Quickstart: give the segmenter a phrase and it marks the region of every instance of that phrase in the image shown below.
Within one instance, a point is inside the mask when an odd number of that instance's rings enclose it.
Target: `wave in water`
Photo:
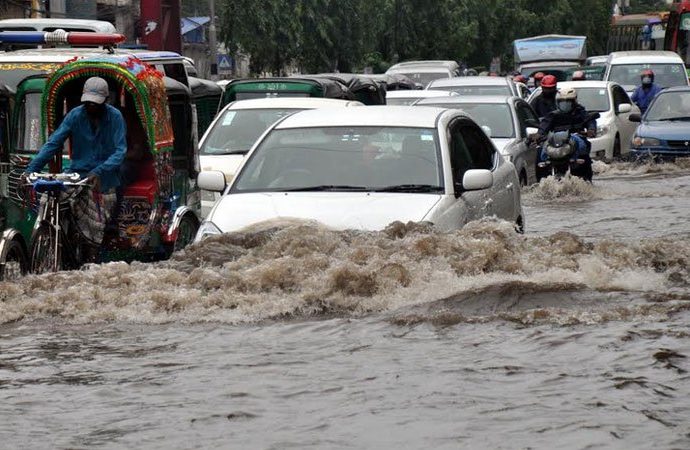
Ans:
[[[456,304],[450,315],[471,320],[516,320],[528,324],[530,315],[554,323],[563,323],[561,310],[591,321],[671,314],[688,303],[690,242],[659,239],[630,244],[612,240],[588,242],[571,233],[561,232],[545,237],[528,237],[516,234],[510,223],[485,220],[471,223],[458,232],[439,232],[427,225],[394,223],[381,232],[333,231],[317,224],[294,221],[284,223],[270,222],[239,232],[214,237],[174,255],[172,260],[154,264],[132,263],[111,263],[76,271],[27,277],[15,283],[0,283],[0,323],[21,320],[56,320],[74,323],[125,321],[141,323],[194,322],[241,323],[309,317],[335,316],[350,317],[378,311],[405,319],[409,314],[431,318]],[[514,301],[517,292],[522,300]]]

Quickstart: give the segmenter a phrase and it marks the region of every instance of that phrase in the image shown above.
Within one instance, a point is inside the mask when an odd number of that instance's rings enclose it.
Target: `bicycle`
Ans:
[[[32,234],[30,256],[30,272],[37,274],[77,268],[82,265],[83,254],[82,241],[71,211],[71,201],[85,188],[89,187],[86,179],[82,179],[78,173],[32,173],[27,177],[34,192],[40,195],[36,223]]]

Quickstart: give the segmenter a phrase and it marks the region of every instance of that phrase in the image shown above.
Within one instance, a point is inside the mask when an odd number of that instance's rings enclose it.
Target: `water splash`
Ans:
[[[543,179],[538,183],[528,188],[525,192],[527,202],[537,200],[542,201],[575,202],[582,202],[603,198],[599,189],[591,183],[577,177],[566,176],[560,179],[550,176]]]
[[[607,177],[614,176],[650,176],[668,174],[678,174],[690,172],[690,158],[677,158],[672,162],[668,161],[656,162],[649,160],[621,162],[615,162],[608,164],[602,161],[594,161],[592,166],[595,176]]]
[[[310,222],[264,223],[240,232],[216,236],[176,254],[170,261],[153,264],[110,263],[78,271],[27,277],[15,283],[0,283],[0,321],[56,319],[73,323],[120,321],[147,323],[182,322],[186,323],[209,322],[237,323],[319,316],[355,316],[375,312],[392,313],[482,291],[486,304],[507,302],[516,285],[526,297],[546,292],[595,292],[596,303],[605,309],[591,320],[608,320],[628,314],[610,314],[611,308],[628,308],[623,304],[607,305],[605,299],[608,292],[632,292],[642,301],[630,306],[644,311],[645,295],[668,296],[679,290],[670,302],[654,301],[654,314],[671,313],[686,301],[685,291],[690,282],[690,242],[659,239],[632,244],[611,240],[588,242],[571,233],[561,232],[545,237],[528,237],[517,234],[509,223],[483,219],[454,232],[438,232],[426,224],[394,223],[380,232],[336,231]],[[561,295],[562,303],[549,306],[549,314],[537,313],[538,305],[529,303],[510,314],[549,316],[558,323],[561,308],[575,309],[580,314],[590,314],[589,302]],[[496,319],[506,319],[498,314],[487,314]]]

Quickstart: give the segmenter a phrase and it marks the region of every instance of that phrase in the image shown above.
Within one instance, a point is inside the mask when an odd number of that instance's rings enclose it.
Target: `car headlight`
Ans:
[[[610,127],[606,125],[602,125],[604,126],[598,126],[597,129],[596,133],[596,137],[601,137],[609,133],[610,129]]]
[[[651,147],[660,146],[661,144],[660,140],[658,139],[647,137],[634,136],[631,144],[635,147]]]
[[[222,234],[222,232],[215,224],[210,221],[204,221],[200,225],[194,240],[194,242],[199,242],[211,236],[216,235]]]

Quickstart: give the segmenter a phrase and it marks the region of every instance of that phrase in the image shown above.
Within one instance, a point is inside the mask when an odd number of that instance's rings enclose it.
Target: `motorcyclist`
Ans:
[[[541,85],[542,93],[530,102],[535,111],[540,118],[545,117],[547,114],[556,109],[556,104],[557,82],[555,76],[551,75],[546,75],[542,78]]]
[[[640,75],[641,79],[641,85],[636,88],[631,97],[631,100],[639,107],[642,114],[646,111],[651,102],[654,98],[662,89],[660,86],[654,83],[654,71],[647,69],[642,71]]]
[[[586,127],[587,132],[586,137],[593,138],[596,134],[596,120],[592,119],[588,120],[588,114],[584,107],[577,102],[577,91],[573,88],[563,88],[558,93],[556,97],[557,109],[549,113],[541,120],[537,140],[543,140],[550,131],[571,130],[571,138],[576,142],[576,151],[570,161],[577,164],[571,165],[571,174],[582,178],[588,181],[592,181],[592,161],[590,155],[591,144],[582,136],[577,133]],[[546,156],[543,149],[540,156],[540,161],[546,161]]]

